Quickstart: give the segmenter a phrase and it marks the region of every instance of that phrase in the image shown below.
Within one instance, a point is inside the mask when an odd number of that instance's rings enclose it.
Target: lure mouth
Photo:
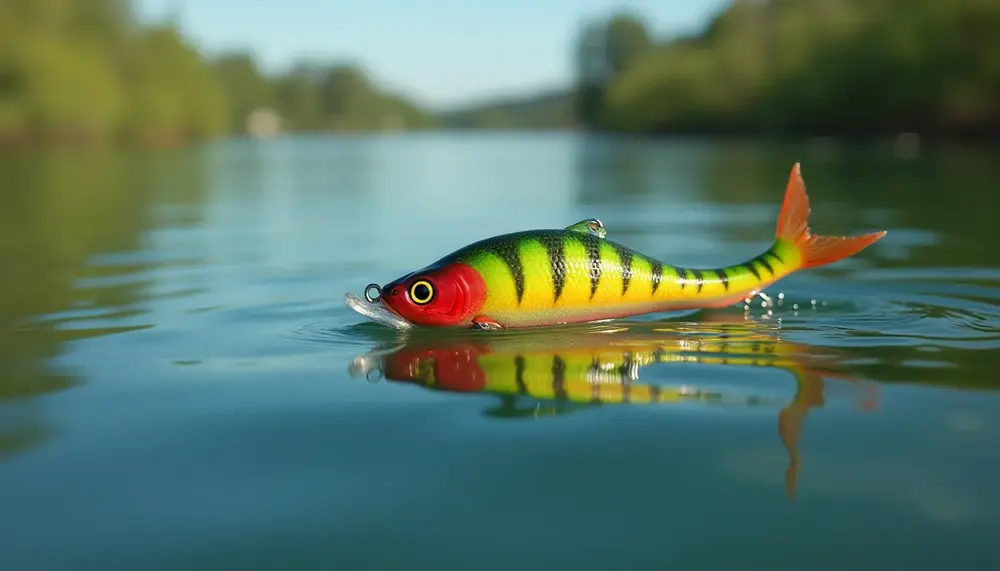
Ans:
[[[344,295],[345,303],[352,309],[363,316],[375,322],[397,330],[404,330],[412,328],[412,324],[387,308],[381,301],[380,289],[377,284],[369,284],[365,290],[365,300],[350,292]],[[373,297],[369,292],[374,289],[379,292],[379,297]]]

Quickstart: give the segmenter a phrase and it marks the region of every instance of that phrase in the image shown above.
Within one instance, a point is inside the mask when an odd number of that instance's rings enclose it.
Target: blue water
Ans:
[[[73,569],[531,569],[554,568],[985,569],[1000,563],[993,541],[1000,523],[999,456],[1000,261],[992,244],[1000,171],[993,148],[928,148],[914,160],[896,157],[890,146],[844,147],[711,142],[702,140],[639,141],[578,135],[516,133],[346,136],[222,142],[184,151],[21,154],[0,159],[0,569],[24,571]],[[790,277],[768,290],[782,305],[660,315],[607,324],[525,334],[400,336],[351,312],[341,296],[407,273],[475,239],[521,229],[564,226],[590,216],[602,219],[612,239],[673,264],[710,267],[742,261],[769,247],[788,170],[801,160],[817,233],[851,234],[885,227],[889,235],[853,259]],[[629,380],[633,403],[620,404],[623,379]],[[557,384],[551,369],[557,358],[565,368]],[[660,387],[660,401],[648,402],[649,387]]]

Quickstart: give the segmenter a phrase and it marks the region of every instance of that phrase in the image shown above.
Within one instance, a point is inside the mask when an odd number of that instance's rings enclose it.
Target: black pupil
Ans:
[[[419,301],[426,301],[430,296],[430,290],[426,284],[422,284],[422,283],[415,286],[414,291],[415,298]]]

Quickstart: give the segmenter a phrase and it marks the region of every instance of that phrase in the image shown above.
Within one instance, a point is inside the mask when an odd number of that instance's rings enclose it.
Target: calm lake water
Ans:
[[[0,168],[0,570],[436,569],[987,569],[999,563],[995,534],[1000,527],[1000,261],[995,244],[1000,168],[995,149],[925,149],[903,158],[890,147],[772,146],[682,140],[643,142],[562,134],[432,134],[220,142],[198,150],[130,154],[96,153],[4,154]],[[789,168],[800,160],[813,206],[812,229],[829,235],[888,228],[888,236],[852,260],[792,276],[768,290],[782,305],[681,313],[532,333],[399,336],[347,309],[342,296],[415,269],[466,243],[494,234],[601,218],[612,238],[675,265],[716,266],[749,259],[769,247]]]

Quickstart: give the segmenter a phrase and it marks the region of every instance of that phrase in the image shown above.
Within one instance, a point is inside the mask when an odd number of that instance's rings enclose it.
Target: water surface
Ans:
[[[772,146],[687,140],[635,141],[573,135],[432,135],[227,141],[183,152],[7,154],[0,163],[0,569],[543,569],[763,568],[778,569],[984,569],[996,564],[1000,471],[997,357],[1000,346],[1000,264],[993,242],[1000,168],[991,149],[931,148],[908,160],[883,147]],[[526,228],[561,227],[593,215],[603,220],[611,238],[673,264],[710,267],[742,261],[769,247],[789,168],[800,160],[813,205],[813,230],[829,234],[889,229],[889,236],[853,259],[790,277],[768,291],[783,294],[782,305],[660,315],[604,324],[517,334],[401,336],[365,321],[343,304],[342,294],[394,278],[475,239]]]

